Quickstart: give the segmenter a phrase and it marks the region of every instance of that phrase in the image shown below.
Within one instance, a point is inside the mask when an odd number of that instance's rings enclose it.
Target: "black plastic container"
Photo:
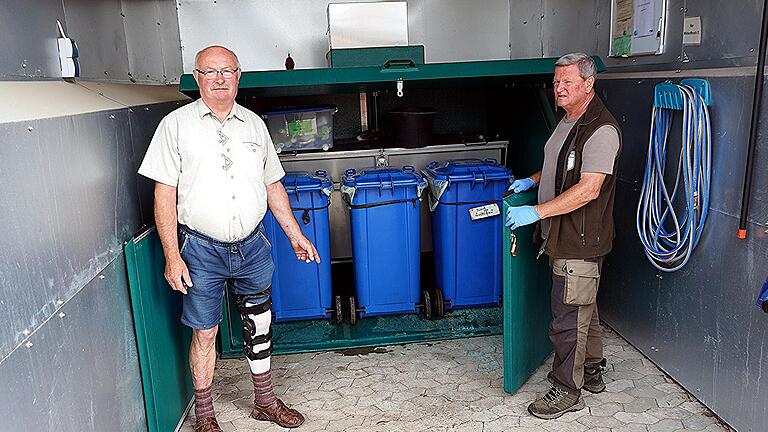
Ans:
[[[434,117],[437,111],[433,108],[421,107],[409,107],[389,111],[389,115],[391,116],[393,133],[393,147],[415,148],[427,146],[432,144]]]

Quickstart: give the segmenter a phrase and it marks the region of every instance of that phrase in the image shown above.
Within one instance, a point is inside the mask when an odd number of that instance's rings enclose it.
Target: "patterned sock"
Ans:
[[[271,373],[271,369],[261,374],[252,374],[252,380],[254,387],[254,395],[255,393],[254,403],[262,407],[265,407],[273,403],[277,398],[273,391]]]
[[[215,417],[214,407],[212,397],[211,386],[204,389],[195,389],[194,393],[195,413],[196,419],[200,420],[207,417]]]

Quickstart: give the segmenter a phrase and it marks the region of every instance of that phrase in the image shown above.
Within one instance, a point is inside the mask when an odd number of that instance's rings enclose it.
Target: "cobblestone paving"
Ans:
[[[549,389],[546,375],[551,366],[551,357],[515,395],[508,395],[503,390],[502,338],[496,336],[382,347],[374,349],[273,356],[273,377],[276,393],[289,405],[301,411],[307,419],[298,431],[450,431],[493,432],[497,431],[538,432],[622,432],[729,431],[710,411],[663,373],[640,353],[607,328],[604,341],[608,367],[604,376],[607,386],[606,392],[596,395],[583,392],[587,408],[549,421],[539,420],[526,413],[528,403]],[[253,391],[246,360],[220,360],[217,364],[213,391],[218,422],[224,431],[282,431],[286,429],[249,419]],[[181,430],[193,432],[194,415],[190,412]]]

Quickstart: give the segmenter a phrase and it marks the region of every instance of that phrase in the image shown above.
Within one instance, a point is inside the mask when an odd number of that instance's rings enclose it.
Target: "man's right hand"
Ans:
[[[516,193],[520,193],[528,190],[536,186],[536,182],[530,178],[525,178],[521,179],[517,179],[509,186],[508,190]]]
[[[172,259],[166,259],[166,263],[164,275],[166,280],[173,290],[179,291],[183,294],[187,294],[187,288],[193,286],[191,278],[186,264],[180,256],[178,256]]]

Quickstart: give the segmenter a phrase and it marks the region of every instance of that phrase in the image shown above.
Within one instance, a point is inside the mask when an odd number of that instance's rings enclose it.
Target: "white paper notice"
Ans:
[[[683,42],[686,45],[701,45],[701,18],[698,16],[695,17],[687,17],[684,19]]]
[[[633,35],[635,38],[649,36],[656,33],[654,19],[654,13],[656,0],[635,0],[634,5],[634,15],[633,19],[634,25]]]

